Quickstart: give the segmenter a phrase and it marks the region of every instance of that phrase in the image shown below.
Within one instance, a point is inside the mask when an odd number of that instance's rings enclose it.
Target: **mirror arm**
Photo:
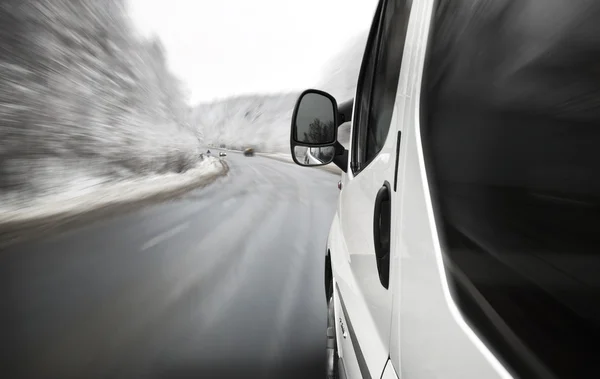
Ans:
[[[352,98],[342,103],[338,104],[338,127],[346,122],[351,120],[352,116],[354,101],[353,97]],[[348,150],[343,147],[340,143],[336,141],[335,148],[336,150],[333,162],[336,166],[340,168],[343,172],[347,172],[348,164]]]
[[[348,150],[343,147],[337,140],[334,146],[335,148],[335,155],[333,161],[334,164],[338,167],[344,172],[347,172],[348,162]]]
[[[350,121],[352,116],[353,107],[354,99],[352,98],[338,105],[338,127],[347,121]]]

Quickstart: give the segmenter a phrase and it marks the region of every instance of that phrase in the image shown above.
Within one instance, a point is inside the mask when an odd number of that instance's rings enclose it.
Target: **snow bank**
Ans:
[[[143,177],[138,177],[117,181],[92,176],[87,172],[83,171],[74,173],[62,186],[58,185],[49,191],[27,202],[6,198],[0,198],[0,224],[32,221],[52,217],[67,217],[92,211],[110,205],[127,203],[142,200],[160,193],[164,194],[184,188],[199,186],[206,183],[227,172],[228,166],[221,160],[211,157],[207,157],[195,167],[181,174],[173,173]]]

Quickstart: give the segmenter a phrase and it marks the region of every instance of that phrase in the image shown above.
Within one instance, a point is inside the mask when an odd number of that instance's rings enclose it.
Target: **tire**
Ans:
[[[327,301],[327,310],[328,314],[327,319],[327,326],[326,333],[327,339],[326,352],[327,356],[326,365],[326,379],[339,379],[338,364],[338,353],[336,337],[335,318],[333,295],[333,281],[330,281],[328,294],[330,295]]]

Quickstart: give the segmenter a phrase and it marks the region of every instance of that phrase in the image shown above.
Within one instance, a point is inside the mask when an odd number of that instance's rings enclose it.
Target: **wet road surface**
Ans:
[[[323,283],[324,246],[337,199],[337,176],[321,170],[305,168],[261,157],[249,157],[229,152],[230,174],[209,186],[189,193],[181,198],[101,221],[48,238],[14,245],[0,252],[1,357],[0,378],[313,378],[323,377],[326,317]]]

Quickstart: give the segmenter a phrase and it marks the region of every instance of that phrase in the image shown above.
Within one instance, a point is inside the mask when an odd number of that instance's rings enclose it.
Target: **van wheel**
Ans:
[[[332,281],[329,282],[329,294],[327,311],[328,309],[327,326],[327,344],[326,379],[338,379],[338,352],[336,339],[335,316],[334,310],[333,291]]]

